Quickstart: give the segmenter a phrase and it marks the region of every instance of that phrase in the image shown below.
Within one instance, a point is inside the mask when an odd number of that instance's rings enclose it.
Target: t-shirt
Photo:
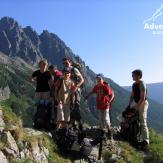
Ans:
[[[93,89],[92,92],[96,94],[97,98],[96,96],[96,101],[97,109],[103,110],[104,109],[110,109],[110,101],[109,96],[112,96],[112,92],[113,94],[112,90],[108,85],[104,84],[100,84],[96,85]]]
[[[36,77],[36,92],[46,92],[50,91],[50,87],[48,82],[53,79],[52,78],[52,77],[49,71],[45,71],[44,73],[41,73],[40,70],[36,70],[38,71],[33,72],[32,77]]]
[[[139,102],[139,101],[141,97],[141,92],[145,92],[146,94],[146,100],[147,98],[147,91],[146,84],[142,81],[139,83],[137,83],[135,82],[132,87],[133,94],[134,96],[133,95],[134,100],[136,103]]]

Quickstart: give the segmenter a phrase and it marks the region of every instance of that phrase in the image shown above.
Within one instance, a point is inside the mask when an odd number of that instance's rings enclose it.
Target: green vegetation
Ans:
[[[145,152],[144,152],[137,150],[131,146],[128,142],[118,141],[116,142],[117,146],[115,149],[114,146],[109,148],[109,149],[104,150],[103,153],[104,160],[109,160],[109,158],[114,154],[118,155],[117,154],[121,156],[118,161],[120,163],[124,163],[128,162],[135,163],[163,163],[163,136],[158,134],[154,130],[150,129],[150,141],[149,150]],[[119,148],[119,152],[117,152],[117,147]]]
[[[69,161],[65,159],[61,156],[58,153],[57,147],[53,140],[45,133],[38,136],[31,135],[31,136],[27,134],[26,133],[24,129],[22,127],[20,118],[16,116],[16,115],[8,105],[7,107],[5,103],[1,103],[3,111],[4,120],[5,124],[5,129],[10,131],[14,137],[16,141],[24,141],[29,143],[32,144],[36,142],[38,142],[42,145],[49,150],[49,156],[48,158],[49,162],[54,162],[65,163]],[[22,163],[22,161],[19,161],[15,159],[14,159],[10,161],[12,162],[10,163]],[[34,162],[32,158],[30,159],[29,157],[29,159],[24,161],[23,163],[30,163],[31,161]],[[5,144],[0,141],[0,149],[3,149],[5,146]],[[19,143],[18,142],[18,147],[21,148],[19,145]],[[13,134],[12,131],[12,130],[14,130]]]
[[[113,148],[115,147],[113,146],[114,147],[110,149],[106,149],[103,153],[104,160],[109,161],[109,159],[112,155],[116,154],[117,156],[117,154],[121,156],[120,157],[118,160],[119,163],[124,163],[128,162],[135,163],[143,163],[143,158],[142,154],[135,150],[137,149],[134,148],[126,142],[119,141],[118,143],[117,141],[117,147]],[[115,148],[119,148],[118,151]]]
[[[59,155],[58,152],[56,144],[53,143],[55,142],[51,139],[48,139],[50,138],[46,135],[44,135],[43,140],[43,145],[48,149],[50,154],[48,159],[50,163],[51,162],[56,162],[65,163],[68,162],[66,163],[70,162],[68,160],[63,158],[63,156]]]
[[[119,142],[119,146],[122,148],[122,152],[121,154],[124,161],[126,162],[139,163],[137,162],[142,163],[143,163],[143,157],[142,153],[140,153],[134,148],[126,142]]]
[[[6,66],[4,65],[0,65],[0,88],[5,88],[3,87],[7,86],[8,82],[11,81],[11,77],[10,77]]]
[[[163,163],[163,136],[157,133],[153,130],[151,128],[150,133],[150,153],[149,158],[148,156],[145,160],[146,163],[150,162]]]
[[[3,118],[6,126],[4,127],[7,129],[13,128],[11,127],[13,126],[17,126],[15,127],[19,128],[23,125],[21,125],[21,121],[20,118],[17,117],[15,113],[13,113],[12,109],[4,104],[5,103],[1,103],[3,110]]]
[[[15,114],[22,119],[23,123],[23,126],[32,126],[32,118],[34,110],[35,109],[31,106],[34,106],[32,99],[26,96],[22,96],[18,97],[13,94],[12,94],[9,99],[3,102],[5,105],[6,106],[10,107]]]

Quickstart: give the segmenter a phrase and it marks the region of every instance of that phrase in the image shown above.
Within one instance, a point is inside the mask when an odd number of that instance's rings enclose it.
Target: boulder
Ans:
[[[47,150],[46,148],[42,146],[40,147],[38,143],[39,142],[33,142],[31,145],[32,151],[32,155],[34,159],[35,160],[39,163],[48,163],[48,159],[47,158],[49,154],[48,148]]]
[[[0,151],[0,162],[3,163],[8,163],[8,161],[6,157],[3,153],[4,152]]]
[[[2,132],[4,129],[5,124],[3,118],[3,113],[0,107],[0,131]]]
[[[19,155],[19,150],[15,140],[14,139],[9,131],[4,131],[1,136],[2,142],[4,142],[6,145],[5,152],[8,154],[13,156],[14,157],[18,157]]]

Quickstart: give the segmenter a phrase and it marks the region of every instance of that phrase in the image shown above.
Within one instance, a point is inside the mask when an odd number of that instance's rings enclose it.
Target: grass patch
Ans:
[[[143,159],[143,155],[137,151],[134,147],[132,147],[129,143],[120,141],[119,143],[119,147],[123,148],[122,149],[122,151],[121,155],[125,162],[139,163],[143,163],[144,162]]]
[[[3,117],[5,124],[5,129],[9,130],[14,126],[16,126],[16,128],[22,128],[22,124],[20,118],[16,116],[16,114],[12,112],[12,109],[8,106],[7,106],[3,103],[1,103],[2,108],[3,112]]]
[[[108,161],[109,162],[111,157],[112,157],[113,154],[117,155],[117,153],[120,157],[121,158],[117,158],[118,163],[127,163],[125,162],[132,163],[143,163],[143,155],[137,151],[136,150],[136,149],[132,147],[129,143],[125,142],[119,141],[117,145],[117,146],[107,149],[103,152],[103,157],[106,162]],[[117,149],[117,148],[120,148],[118,152]]]
[[[145,159],[145,162],[156,162],[163,163],[163,136],[155,132],[154,130],[150,129],[150,148],[149,146],[150,150],[150,156]]]
[[[69,163],[70,161],[66,159],[63,158],[63,156],[59,155],[57,151],[58,151],[57,147],[53,140],[51,139],[46,135],[44,135],[43,140],[43,145],[49,150],[49,154],[50,153],[48,158],[49,162],[54,162],[65,163]]]

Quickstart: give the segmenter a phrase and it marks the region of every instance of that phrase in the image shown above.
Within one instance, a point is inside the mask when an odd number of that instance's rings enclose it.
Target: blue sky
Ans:
[[[129,0],[57,0],[30,0],[26,1],[18,0],[2,0],[1,3],[0,17],[6,16],[10,16],[16,19],[23,27],[29,25],[33,27],[38,33],[45,29],[57,34],[73,51],[75,54],[79,54],[89,67],[97,73],[101,73],[111,78],[120,85],[132,85],[131,73],[133,69],[139,68],[143,70],[144,74],[144,79],[147,83],[162,82],[163,78],[163,34],[153,35],[151,30],[144,30],[143,21],[152,16],[152,15],[163,3],[161,0],[137,0],[133,1]],[[163,15],[157,18],[155,23],[159,24],[163,24]]]

